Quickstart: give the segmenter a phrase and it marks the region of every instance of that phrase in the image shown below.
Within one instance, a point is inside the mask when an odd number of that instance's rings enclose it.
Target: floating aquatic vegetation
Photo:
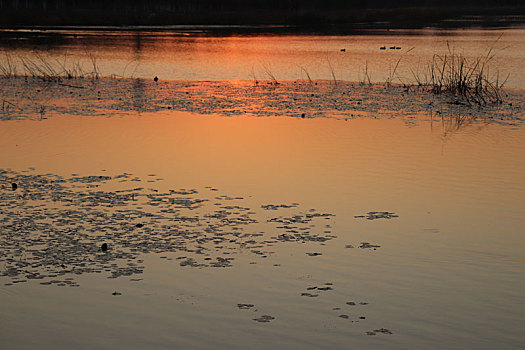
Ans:
[[[319,218],[329,220],[335,215],[327,213],[317,213],[311,212],[300,215],[295,215],[291,217],[285,217],[281,216],[268,219],[266,222],[282,224],[275,228],[287,231],[272,238],[282,242],[289,242],[294,241],[302,243],[309,242],[325,242],[337,237],[336,235],[332,235],[330,230],[326,230],[320,234],[312,234],[310,224],[314,219]]]
[[[365,332],[366,334],[371,336],[379,334],[386,334],[390,335],[394,333],[388,329],[384,328],[380,328],[373,331],[369,331]]]
[[[240,309],[245,310],[255,307],[254,306],[253,304],[246,304],[240,303],[238,305],[237,303],[237,307]]]
[[[261,205],[261,208],[267,210],[277,210],[283,208],[291,208],[296,207],[300,204],[296,203],[292,203],[291,205],[281,204],[276,205],[274,204]]]
[[[268,315],[262,315],[262,316],[252,319],[255,321],[265,323],[269,322],[275,319],[275,317]]]
[[[368,242],[361,242],[359,248],[364,249],[375,249],[380,247],[382,246],[378,245],[371,244]]]
[[[317,297],[320,295],[318,294],[314,294],[306,292],[304,292],[300,294],[302,295],[300,296],[313,297]]]
[[[387,89],[381,84],[363,86],[358,83],[340,82],[335,86],[332,82],[320,81],[314,85],[307,82],[283,82],[278,86],[263,84],[255,87],[251,82],[234,82],[174,81],[156,82],[138,79],[100,79],[95,81],[75,79],[73,84],[46,84],[35,78],[13,78],[0,80],[0,94],[8,103],[0,114],[0,120],[25,119],[43,120],[43,108],[46,118],[61,115],[101,116],[105,117],[130,113],[157,112],[169,110],[230,117],[244,115],[260,117],[285,116],[304,119],[326,117],[347,120],[363,117],[401,117],[411,124],[415,121],[406,119],[426,111],[438,111],[444,114],[467,114],[472,111],[472,107],[447,103],[448,99],[439,95],[428,94],[424,88],[413,87],[409,89],[401,85],[393,85]],[[485,107],[474,111],[480,120],[508,124],[525,122],[523,101],[520,92],[505,91],[508,103]]]
[[[318,290],[316,291],[324,292],[333,290],[333,283],[329,282],[327,282],[323,284],[325,285],[319,286],[310,286],[306,288],[307,291]],[[317,297],[321,294],[315,294],[308,292],[303,292],[302,291],[301,296],[312,297],[310,298]]]
[[[358,218],[366,218],[367,220],[386,219],[396,218],[400,216],[392,212],[384,211],[372,211],[370,212],[369,212],[365,215],[358,215],[353,217]]]
[[[311,253],[306,252],[308,253],[305,254],[312,257],[322,255],[322,253],[315,252]]]
[[[334,290],[333,289],[333,288],[329,286],[325,286],[327,287],[318,287],[317,290],[322,291]]]
[[[278,242],[323,242],[336,236],[321,232],[319,221],[333,217],[328,213],[319,213],[312,209],[306,212],[299,211],[295,202],[289,209],[298,211],[291,216],[260,220],[263,215],[242,204],[243,198],[223,195],[209,198],[195,189],[161,191],[131,185],[138,179],[131,174],[123,174],[115,176],[99,175],[63,177],[53,174],[38,174],[0,170],[0,267],[0,276],[10,279],[6,286],[38,279],[43,285],[78,286],[73,276],[88,273],[100,273],[108,278],[131,277],[143,273],[145,267],[140,256],[150,253],[170,253],[181,254],[175,259],[180,267],[209,268],[227,268],[233,266],[236,254],[251,254],[265,259],[270,254],[269,247]],[[291,239],[283,239],[288,233],[271,237],[269,233],[260,233],[261,225],[268,225],[267,232],[288,232],[293,225],[301,226]],[[12,183],[17,183],[17,191],[12,190]],[[276,222],[284,226],[273,227]]]

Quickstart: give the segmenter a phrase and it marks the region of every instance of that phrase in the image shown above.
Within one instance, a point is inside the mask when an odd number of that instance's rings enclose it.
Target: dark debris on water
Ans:
[[[10,279],[9,285],[37,280],[43,285],[78,286],[76,282],[67,279],[78,275],[98,273],[110,278],[141,274],[145,269],[140,256],[151,253],[172,253],[181,255],[177,260],[181,267],[210,268],[227,268],[233,266],[236,254],[243,253],[265,258],[272,254],[270,247],[277,243],[325,242],[336,237],[320,227],[334,214],[317,212],[314,208],[304,212],[297,208],[298,204],[269,204],[262,206],[262,211],[286,209],[292,215],[272,217],[261,222],[256,211],[242,204],[243,197],[219,196],[214,201],[200,194],[197,189],[182,189],[163,192],[130,185],[141,179],[127,173],[114,176],[99,175],[63,177],[55,174],[33,174],[27,171],[19,172],[0,169],[0,184],[17,184],[17,191],[0,186],[0,278]],[[268,225],[267,234],[261,234],[259,229],[251,228],[255,224]],[[105,185],[120,188],[111,191],[102,189]]]
[[[252,320],[263,323],[267,323],[275,319],[275,317],[268,315],[263,315],[261,316]]]
[[[394,333],[390,330],[385,328],[379,328],[381,329],[376,329],[372,331],[367,331],[366,334],[370,336],[373,336],[379,334],[385,334],[390,335]]]
[[[390,219],[399,217],[398,215],[392,212],[384,211],[373,211],[369,212],[365,215],[357,215],[353,217],[358,218],[364,218],[368,220],[385,219]]]

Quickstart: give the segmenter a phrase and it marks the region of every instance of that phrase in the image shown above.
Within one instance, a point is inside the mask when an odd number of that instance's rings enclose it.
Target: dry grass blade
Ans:
[[[371,85],[371,77],[369,73],[368,66],[368,61],[365,61],[365,65],[363,77],[364,78],[360,79],[361,84],[367,84]]]
[[[270,66],[266,64],[262,64],[263,68],[266,74],[270,79],[272,84],[279,85],[279,83],[275,76],[274,75],[272,71]]]
[[[332,65],[329,59],[327,58],[328,63],[334,83],[334,85],[337,85],[337,82],[334,70]]]
[[[81,79],[88,77],[95,79],[99,78],[100,74],[96,58],[87,53],[89,59],[92,67],[90,71],[84,69],[80,61],[68,62],[67,52],[62,59],[53,57],[39,52],[33,52],[32,54],[18,57],[14,59],[5,51],[3,60],[0,61],[0,76],[7,77],[13,77],[17,76],[17,68],[21,67],[23,72],[21,75],[27,77],[31,77],[40,79],[46,82],[60,82],[64,79]]]
[[[397,75],[397,71],[400,64],[405,55],[409,54],[413,49],[414,51],[414,47],[412,47],[403,54],[396,62],[394,66],[390,65],[389,68],[389,76],[385,79],[387,87],[388,86],[390,86],[393,81],[396,77],[400,80],[399,81],[403,83],[402,78]]]
[[[298,66],[301,70],[306,76],[310,84],[313,84],[313,80],[312,80],[310,75],[306,68],[302,66]]]

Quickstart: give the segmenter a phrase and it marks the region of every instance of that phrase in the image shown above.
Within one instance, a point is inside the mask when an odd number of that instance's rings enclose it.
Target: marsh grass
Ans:
[[[401,56],[398,59],[395,63],[395,64],[390,63],[389,66],[389,73],[388,77],[385,78],[385,82],[387,86],[390,86],[395,78],[397,77],[401,83],[404,83],[403,79],[397,74],[397,71],[400,64],[403,58],[415,48],[413,47],[408,50]]]
[[[496,55],[495,46],[501,35],[485,55],[475,58],[469,58],[465,54],[456,53],[447,42],[448,51],[443,55],[435,54],[425,68],[421,71],[419,63],[415,69],[410,69],[416,85],[437,95],[446,95],[454,97],[453,103],[471,105],[482,105],[490,103],[503,103],[503,97],[502,90],[509,76],[501,77],[498,71],[492,72],[490,66]],[[61,57],[52,56],[39,52],[35,52],[31,55],[17,56],[4,50],[0,58],[0,76],[5,78],[20,77],[31,77],[40,79],[46,82],[54,82],[73,87],[81,87],[65,84],[64,80],[71,79],[90,79],[97,80],[101,75],[96,57],[86,51],[83,59],[74,61],[66,54]],[[415,48],[411,48],[389,64],[389,73],[384,79],[385,86],[390,86],[396,79],[406,86],[404,79],[398,74],[403,58]],[[263,70],[259,78],[268,79],[267,83],[273,85],[280,84],[272,70],[270,64],[262,64]],[[367,60],[364,67],[358,71],[358,81],[362,84],[372,85],[371,72]],[[124,66],[122,75],[111,74],[113,78],[124,78],[130,73],[134,75],[140,63],[132,60]],[[327,57],[327,62],[334,85],[338,85],[335,72],[331,62]],[[298,65],[301,71],[301,77],[304,73],[310,84],[316,84],[306,68]],[[255,84],[260,84],[257,76],[253,65],[251,75]]]
[[[462,54],[457,54],[449,49],[449,52],[442,56],[438,55],[434,55],[432,61],[429,66],[429,84],[433,93],[438,94],[446,93],[458,98],[468,103],[482,104],[493,103],[502,103],[502,97],[501,90],[505,84],[509,76],[504,79],[500,79],[499,72],[493,75],[490,72],[489,64],[495,56],[491,48],[485,56],[472,59],[468,59]]]
[[[262,66],[266,74],[270,80],[270,84],[277,85],[279,85],[280,84],[273,73],[270,65],[266,64],[263,64]]]
[[[395,61],[389,64],[389,71],[383,82],[388,87],[396,80],[403,84],[407,90],[415,83],[419,87],[426,88],[431,92],[437,95],[445,95],[452,96],[455,104],[474,105],[497,104],[504,102],[502,90],[510,75],[501,76],[499,71],[491,71],[491,66],[497,54],[495,47],[497,42],[502,38],[501,34],[484,55],[470,59],[464,54],[456,53],[447,42],[447,52],[442,55],[435,54],[427,65],[426,70],[421,70],[419,63],[416,68],[409,68],[414,83],[410,84],[398,74],[398,69],[404,57],[415,48],[411,48]],[[361,74],[359,70],[358,80],[362,84],[371,84],[371,77],[367,61]]]
[[[334,69],[329,59],[327,58],[328,65],[331,73],[332,78],[334,82],[334,85],[337,85],[337,80],[335,74]]]
[[[457,103],[484,105],[489,103],[496,104],[503,102],[502,89],[511,74],[501,78],[499,71],[491,72],[490,66],[497,54],[495,47],[503,35],[502,33],[484,55],[469,59],[464,54],[455,52],[447,41],[447,53],[443,55],[434,55],[431,62],[428,66],[428,72],[422,80],[417,72],[413,74],[419,86],[424,85],[429,86],[431,91],[435,94],[447,94],[455,97]]]
[[[116,73],[110,74],[110,76],[109,77],[113,79],[122,78],[128,78],[133,79],[135,78],[135,74],[138,69],[139,65],[140,67],[140,61],[139,63],[136,59],[129,62],[125,65],[121,74],[114,74]],[[98,65],[93,67],[97,67],[96,72],[97,72],[97,79],[99,75]],[[129,75],[126,75],[128,71],[128,68],[130,71]],[[96,59],[94,62],[96,63]]]
[[[3,62],[0,62],[0,75],[7,78],[15,77],[17,74],[17,68],[16,63],[11,55],[6,51],[4,51],[4,58]]]
[[[19,56],[14,57],[6,52],[4,52],[3,60],[0,61],[0,76],[7,78],[11,78],[19,76],[37,78],[47,82],[60,82],[66,79],[99,79],[100,73],[97,60],[93,55],[86,53],[89,63],[87,68],[79,61],[69,61],[67,54],[61,59],[54,57],[47,56],[39,52],[35,52],[30,56],[23,57]],[[23,73],[19,74],[17,69],[21,67]]]
[[[372,84],[371,79],[371,77],[368,66],[368,61],[365,62],[362,79],[360,76],[359,80],[362,85],[366,84],[370,85]]]
[[[313,81],[308,71],[305,67],[298,65],[299,69],[300,67],[301,72],[305,74],[307,78],[310,85],[314,84],[313,83]]]

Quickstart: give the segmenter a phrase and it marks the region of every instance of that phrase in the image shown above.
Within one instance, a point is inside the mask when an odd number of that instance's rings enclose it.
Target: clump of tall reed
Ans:
[[[448,45],[448,53],[444,55],[434,55],[432,61],[429,65],[428,70],[428,80],[427,84],[423,84],[418,80],[420,85],[429,85],[432,92],[436,94],[449,94],[462,101],[469,104],[477,104],[481,105],[489,103],[502,103],[502,95],[501,91],[509,76],[504,79],[500,79],[499,72],[495,74],[490,73],[489,65],[495,56],[494,50],[490,48],[485,56],[469,59],[462,54],[454,53]]]

